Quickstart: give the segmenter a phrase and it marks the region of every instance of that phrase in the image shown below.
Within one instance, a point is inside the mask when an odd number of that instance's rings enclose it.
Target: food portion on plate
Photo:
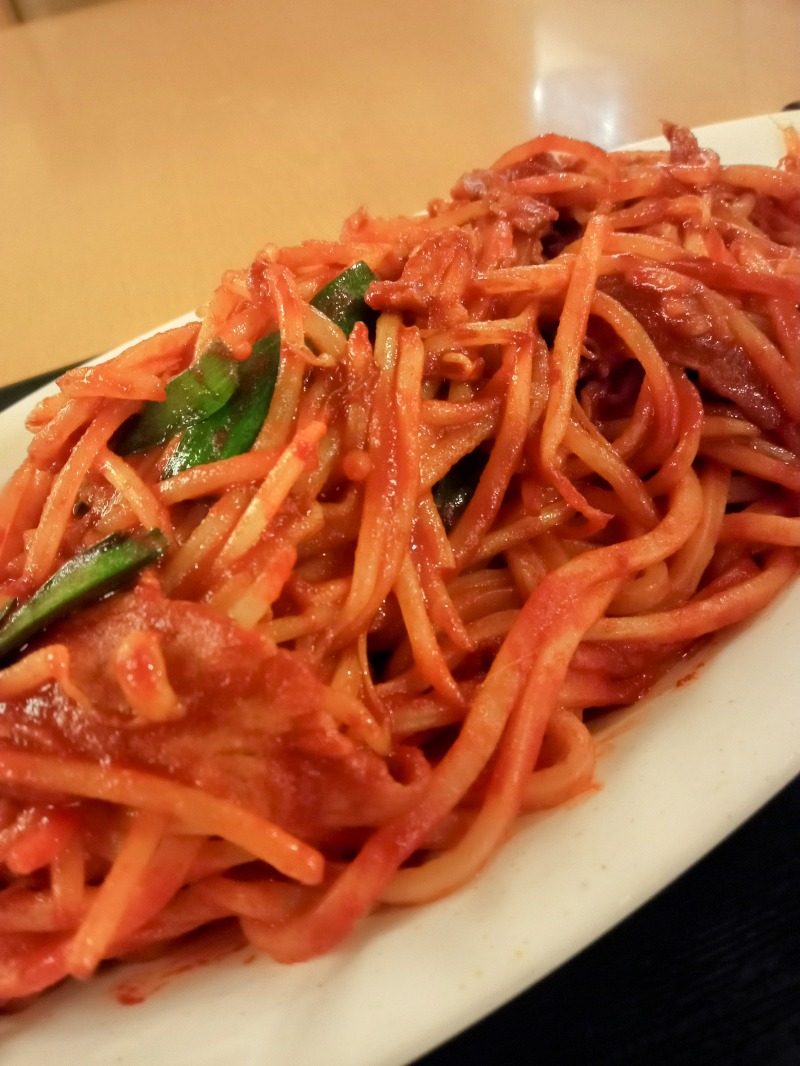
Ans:
[[[592,786],[595,754],[591,720],[605,709],[629,705],[710,635],[750,616],[773,600],[796,574],[800,541],[800,142],[791,130],[779,166],[725,165],[683,128],[667,127],[669,149],[614,152],[554,134],[540,136],[465,177],[420,217],[375,220],[359,210],[337,240],[262,249],[248,269],[226,273],[201,318],[143,340],[108,362],[67,372],[28,418],[34,439],[0,498],[0,997],[15,1002],[71,976],[89,977],[104,960],[141,957],[211,923],[235,920],[248,940],[281,962],[301,961],[331,950],[375,907],[426,903],[457,890],[489,862],[523,812],[559,806]]]

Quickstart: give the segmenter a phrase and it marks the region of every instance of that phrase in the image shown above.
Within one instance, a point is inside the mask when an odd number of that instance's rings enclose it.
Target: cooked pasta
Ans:
[[[792,133],[779,166],[725,166],[686,130],[667,126],[668,150],[611,152],[555,134],[537,137],[463,179],[423,215],[385,220],[357,212],[338,240],[262,249],[247,270],[227,272],[200,318],[142,341],[108,362],[67,372],[29,417],[29,455],[2,492],[0,523],[0,1000],[18,1001],[70,976],[86,978],[104,961],[163,947],[209,923],[236,920],[249,941],[283,963],[330,951],[376,906],[421,904],[458,889],[488,862],[525,812],[555,807],[587,790],[594,780],[596,713],[634,702],[704,639],[764,608],[796,574],[800,544],[800,144]]]

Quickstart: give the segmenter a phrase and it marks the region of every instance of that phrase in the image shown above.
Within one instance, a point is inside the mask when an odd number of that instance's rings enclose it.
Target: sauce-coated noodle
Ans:
[[[796,573],[800,543],[800,152],[793,136],[779,167],[725,166],[685,130],[669,127],[670,150],[610,153],[557,135],[539,137],[464,178],[423,216],[383,220],[356,213],[337,241],[263,250],[247,270],[226,273],[201,319],[144,341],[108,363],[67,373],[31,416],[29,457],[3,490],[0,519],[0,1000],[12,1001],[220,920],[236,918],[250,941],[285,963],[330,950],[376,905],[423,903],[459,888],[491,858],[522,812],[559,805],[592,785],[595,749],[585,714],[631,703],[702,639],[766,606]]]

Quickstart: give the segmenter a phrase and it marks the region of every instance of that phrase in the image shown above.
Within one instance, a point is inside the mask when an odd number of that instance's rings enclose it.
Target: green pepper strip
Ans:
[[[85,603],[95,601],[120,587],[144,567],[157,560],[163,553],[167,545],[167,540],[162,531],[155,529],[140,537],[113,534],[92,547],[78,554],[65,564],[0,626],[0,659],[4,659],[24,645],[28,640],[51,624]]]
[[[460,458],[454,465],[433,488],[433,498],[446,530],[450,531],[466,509],[475,491],[488,458],[485,453],[476,449]]]
[[[311,300],[311,304],[338,325],[348,338],[357,322],[364,321],[371,325],[374,314],[365,302],[365,296],[370,284],[378,279],[366,263],[360,261],[344,271],[319,291]]]
[[[187,427],[169,457],[161,476],[165,479],[198,465],[229,458],[248,451],[257,437],[269,408],[277,379],[280,362],[280,335],[275,333],[253,344],[252,355],[240,365],[240,387],[224,406],[209,417]]]
[[[15,598],[9,598],[0,609],[0,626],[8,618],[17,606],[17,602]]]
[[[239,365],[240,383],[236,392],[227,403],[212,415],[186,428],[171,454],[162,473],[162,478],[168,478],[195,466],[229,458],[247,452],[254,442],[267,416],[280,369],[280,334],[275,332],[254,343],[251,356]],[[337,324],[348,337],[357,322],[367,320],[371,313],[364,299],[367,289],[376,276],[365,263],[359,262],[341,273],[315,295],[310,304]]]
[[[147,402],[139,413],[124,427],[115,445],[116,452],[122,455],[145,451],[164,442],[188,425],[213,414],[226,404],[236,390],[239,377],[238,364],[230,356],[223,344],[214,341],[195,363],[165,385],[166,400]]]

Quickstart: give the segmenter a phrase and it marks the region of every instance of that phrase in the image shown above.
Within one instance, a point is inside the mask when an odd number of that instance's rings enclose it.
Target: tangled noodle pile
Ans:
[[[339,239],[263,250],[247,270],[227,272],[201,318],[142,341],[109,362],[69,372],[31,414],[29,456],[4,489],[0,517],[0,998],[10,1002],[223,919],[235,917],[249,940],[280,961],[303,960],[333,948],[375,905],[421,903],[451,892],[481,870],[524,811],[557,806],[592,784],[595,752],[586,712],[629,704],[708,635],[762,609],[795,576],[800,542],[800,144],[792,132],[780,166],[724,165],[685,129],[668,127],[669,150],[607,152],[564,136],[542,135],[463,179],[423,216],[382,220],[357,212]]]

